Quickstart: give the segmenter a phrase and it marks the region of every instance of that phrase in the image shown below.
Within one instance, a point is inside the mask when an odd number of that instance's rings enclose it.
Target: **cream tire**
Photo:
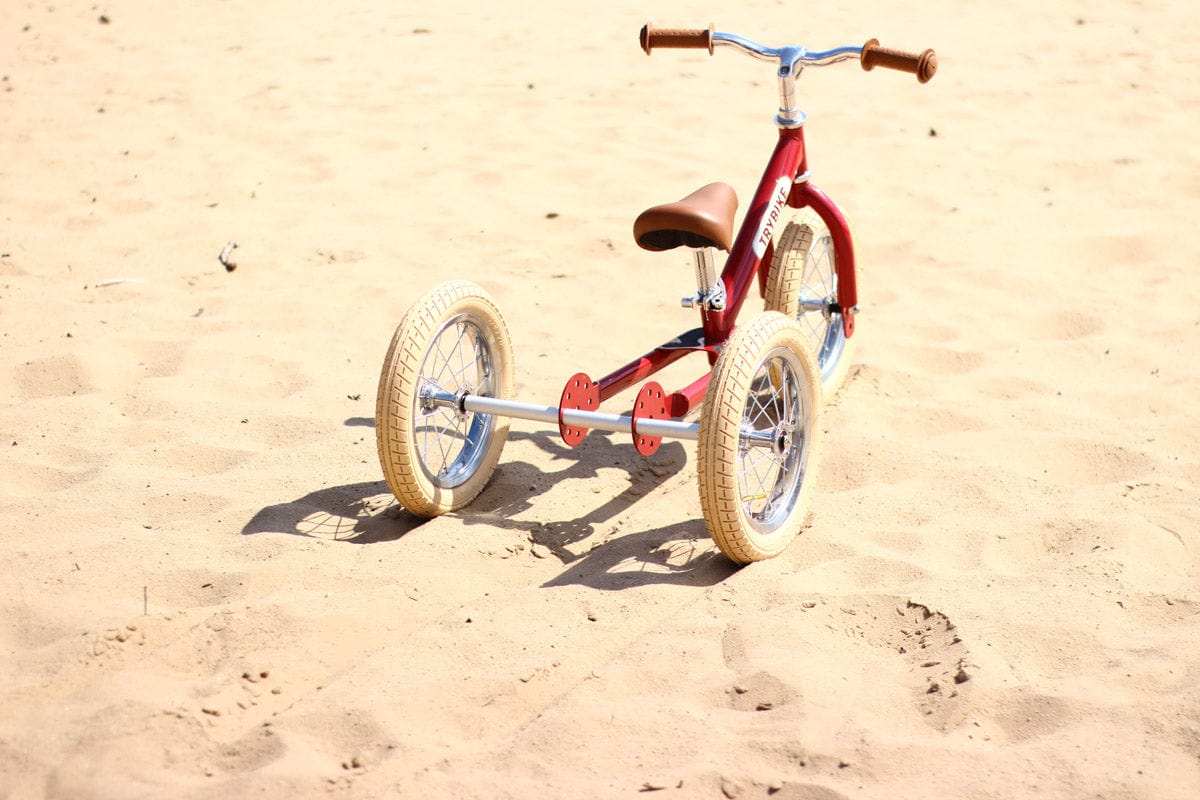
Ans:
[[[831,236],[825,223],[815,211],[806,207],[785,225],[776,244],[768,274],[764,305],[767,310],[774,310],[799,321],[818,363],[825,398],[831,398],[842,385],[852,362],[858,335],[858,318],[854,336],[847,338],[843,328],[842,315],[830,307],[838,302],[837,288],[836,257]]]
[[[819,463],[822,438],[823,397],[817,365],[800,322],[770,310],[735,331],[716,362],[701,411],[697,458],[701,507],[710,534],[720,550],[733,561],[744,564],[777,556],[794,539],[807,517]]]
[[[454,281],[440,285],[413,304],[394,333],[381,373],[376,402],[376,435],[379,458],[389,488],[404,507],[417,516],[432,517],[463,507],[476,497],[491,478],[507,437],[510,420],[505,417],[464,411],[431,402],[430,393],[460,397],[465,393],[511,400],[513,377],[510,336],[497,305],[481,287],[467,281]]]

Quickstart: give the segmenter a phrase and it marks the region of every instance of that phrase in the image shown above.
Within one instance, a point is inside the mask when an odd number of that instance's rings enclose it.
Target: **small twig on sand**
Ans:
[[[238,246],[236,242],[231,241],[222,250],[218,257],[219,262],[225,267],[226,271],[231,272],[237,268],[237,263],[228,260],[229,254]]]
[[[127,283],[146,283],[148,280],[141,278],[114,278],[97,282],[92,286],[99,288]]]

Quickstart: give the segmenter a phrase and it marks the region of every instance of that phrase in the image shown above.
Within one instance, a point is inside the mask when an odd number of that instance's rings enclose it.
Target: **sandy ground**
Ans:
[[[0,798],[566,797],[857,798],[1194,798],[1200,795],[1200,251],[1195,229],[1200,203],[1200,20],[1192,2],[839,4],[807,9],[780,3],[536,4],[260,3],[7,2],[0,24]],[[940,53],[934,82],[845,65],[801,77],[814,179],[854,218],[862,267],[858,364],[825,414],[826,443],[811,524],[780,558],[737,570],[712,547],[699,512],[693,445],[672,442],[644,461],[624,436],[595,434],[573,452],[538,424],[517,422],[495,479],[470,509],[424,523],[399,510],[382,480],[372,432],[376,381],[390,335],[410,302],[439,281],[464,277],[484,284],[503,308],[514,340],[519,398],[551,404],[572,372],[600,375],[695,323],[677,304],[693,280],[687,254],[641,252],[629,233],[634,215],[712,180],[729,180],[747,201],[774,139],[771,68],[731,52],[642,54],[635,37],[646,18],[822,47],[866,40]],[[237,271],[225,272],[216,256],[231,241]]]

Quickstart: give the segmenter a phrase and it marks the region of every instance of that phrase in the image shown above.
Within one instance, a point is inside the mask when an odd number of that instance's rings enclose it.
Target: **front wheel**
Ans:
[[[853,358],[855,337],[846,337],[839,303],[836,253],[827,225],[816,212],[807,207],[785,226],[775,247],[766,285],[765,307],[798,320],[805,331],[806,338],[817,358],[825,398],[832,397],[844,381]]]
[[[742,564],[777,556],[795,537],[807,516],[819,460],[823,401],[818,368],[800,323],[777,312],[767,312],[734,332],[717,361],[702,407],[697,454],[701,506],[710,536],[725,555]]]
[[[433,401],[433,396],[460,398],[465,394],[510,399],[513,377],[510,336],[496,304],[483,289],[467,281],[453,281],[439,286],[414,303],[396,330],[383,365],[377,394],[376,428],[379,457],[389,488],[404,507],[417,516],[433,517],[465,506],[483,490],[496,466],[508,434],[508,418],[465,411]]]

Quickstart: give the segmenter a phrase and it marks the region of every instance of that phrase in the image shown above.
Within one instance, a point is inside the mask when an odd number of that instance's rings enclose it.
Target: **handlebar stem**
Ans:
[[[787,129],[801,127],[807,117],[796,105],[795,81],[806,65],[821,66],[861,57],[862,46],[846,46],[824,51],[811,52],[801,46],[768,47],[736,34],[713,31],[711,40],[713,47],[722,46],[731,47],[759,60],[777,63],[780,95],[779,112],[774,120],[779,127]]]

